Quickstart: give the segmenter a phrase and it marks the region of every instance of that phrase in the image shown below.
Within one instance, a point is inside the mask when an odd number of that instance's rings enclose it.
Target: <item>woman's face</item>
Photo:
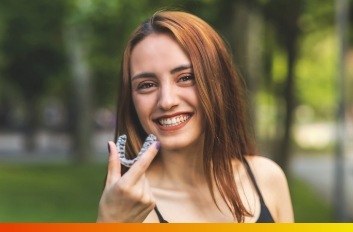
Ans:
[[[165,34],[153,34],[148,36],[138,43],[132,51],[130,68],[131,72],[132,96],[134,105],[140,121],[144,129],[147,133],[156,135],[164,150],[179,150],[193,145],[203,139],[202,119],[202,115],[191,63],[188,57],[174,40],[169,36]]]

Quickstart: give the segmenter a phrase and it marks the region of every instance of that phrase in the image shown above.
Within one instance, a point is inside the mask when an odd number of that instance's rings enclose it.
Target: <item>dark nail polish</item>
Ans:
[[[157,150],[159,150],[161,145],[159,141],[155,143],[157,144],[155,146]]]
[[[108,145],[108,151],[110,154],[110,148],[109,141],[107,145]]]

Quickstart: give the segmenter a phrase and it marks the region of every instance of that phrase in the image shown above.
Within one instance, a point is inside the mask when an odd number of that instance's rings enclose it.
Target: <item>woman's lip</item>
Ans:
[[[153,120],[158,122],[161,119],[165,119],[172,118],[178,116],[184,116],[182,115],[190,116],[190,118],[193,114],[194,113],[186,112],[181,112],[177,113],[168,115],[164,115],[159,117],[157,117]]]
[[[164,116],[159,118],[155,120],[155,122],[160,130],[169,132],[178,130],[186,125],[193,116],[193,114],[189,113],[181,113],[183,114],[178,113],[180,114],[168,115],[168,117]],[[184,115],[188,115],[189,117],[185,121],[180,123],[180,124],[173,126],[164,126],[159,123],[159,120],[162,119],[175,117],[180,115],[180,116]]]

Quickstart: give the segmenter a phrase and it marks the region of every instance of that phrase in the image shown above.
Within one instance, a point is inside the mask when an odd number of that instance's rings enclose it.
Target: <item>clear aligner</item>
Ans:
[[[118,151],[119,153],[119,157],[121,164],[127,167],[131,167],[140,157],[141,155],[145,153],[149,146],[156,141],[157,141],[157,138],[152,134],[150,134],[146,139],[140,151],[137,156],[133,159],[127,159],[125,153],[125,147],[127,139],[127,137],[126,135],[122,135],[118,137],[117,144]]]

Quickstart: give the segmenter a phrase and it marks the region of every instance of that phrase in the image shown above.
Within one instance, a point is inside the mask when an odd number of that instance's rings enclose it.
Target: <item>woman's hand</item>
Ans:
[[[109,151],[108,172],[105,187],[100,200],[97,222],[143,222],[144,220],[155,206],[155,202],[148,182],[145,173],[158,151],[159,147],[159,142],[153,143],[148,149],[130,169],[122,176],[121,173],[121,168],[118,151],[116,145],[112,142],[108,142]]]

